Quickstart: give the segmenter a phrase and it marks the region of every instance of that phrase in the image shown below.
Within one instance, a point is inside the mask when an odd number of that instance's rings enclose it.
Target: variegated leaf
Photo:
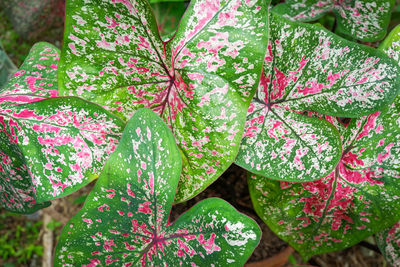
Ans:
[[[38,204],[35,198],[35,193],[32,184],[30,171],[24,159],[23,153],[18,145],[12,141],[12,137],[7,129],[10,129],[14,126],[9,125],[4,121],[4,117],[0,117],[0,123],[1,127],[0,138],[0,206],[8,210],[19,213],[32,213],[51,204],[49,202]]]
[[[0,95],[0,153],[3,159],[0,171],[0,194],[1,206],[14,212],[29,213],[49,204],[35,205],[42,202],[72,193],[96,178],[110,153],[115,149],[124,125],[123,121],[95,104],[74,97],[64,98],[51,98],[57,95],[57,74],[58,50],[52,45],[45,43],[39,43],[34,46],[20,70],[16,72]]]
[[[29,103],[39,101],[48,98],[58,96],[57,83],[57,69],[59,58],[59,49],[49,43],[41,42],[34,45],[31,49],[23,64],[21,66],[18,71],[14,73],[5,88],[0,93],[0,104],[3,105],[8,103],[12,104]]]
[[[383,108],[395,97],[399,88],[400,80],[400,70],[395,61],[375,49],[347,41],[318,26],[293,22],[275,14],[270,15],[270,40],[258,91],[248,111],[245,133],[241,144],[241,148],[235,163],[251,172],[274,179],[303,182],[316,180],[328,175],[338,163],[341,153],[341,146],[339,134],[332,125],[316,118],[308,118],[299,113],[310,110],[329,115],[345,117],[359,117]]]
[[[183,158],[183,173],[175,201],[180,202],[195,196],[222,174],[225,169],[231,164],[238,151],[247,109],[258,83],[267,42],[265,33],[267,21],[267,3],[263,1],[229,0],[225,1],[209,0],[194,0],[190,4],[173,39],[167,43],[163,43],[159,36],[156,23],[148,2],[144,0],[133,1],[123,0],[91,1],[69,0],[67,4],[66,27],[62,57],[60,63],[60,92],[64,95],[77,95],[100,104],[121,117],[128,118],[137,108],[148,107],[161,116],[174,133]]]
[[[337,25],[337,30],[347,36],[368,42],[382,40],[386,34],[386,30],[390,21],[391,12],[394,5],[395,0],[286,0],[285,3],[276,6],[273,11],[295,21],[303,22],[314,21],[321,17],[328,12],[332,12],[336,15]]]
[[[75,97],[64,97],[62,98],[53,98],[29,104],[15,106],[11,108],[7,107],[0,110],[0,115],[3,119],[5,124],[10,127],[9,138],[19,145],[25,161],[30,171],[36,195],[36,201],[42,202],[70,194],[97,178],[110,154],[114,151],[119,140],[124,124],[121,120],[99,106]]]
[[[274,181],[260,176],[252,175],[248,180],[252,201],[257,213],[279,237],[288,242],[305,257],[346,248],[383,229],[394,224],[400,217],[400,203],[398,199],[400,188],[399,142],[400,128],[399,122],[400,106],[400,97],[397,97],[389,110],[351,121],[344,134],[343,149],[341,160],[332,173],[326,177],[316,181],[303,183],[294,183]]]
[[[398,25],[392,30],[384,41],[380,44],[379,49],[384,52],[390,57],[397,61],[400,66],[400,25]]]
[[[382,231],[376,235],[376,241],[379,248],[388,263],[392,266],[400,266],[400,224],[398,221],[394,226],[389,229]]]
[[[120,144],[108,161],[94,188],[89,195],[82,210],[75,215],[64,228],[57,245],[54,266],[108,265],[121,266],[226,266],[230,264],[234,266],[242,266],[258,243],[261,233],[257,225],[253,220],[238,212],[226,202],[220,199],[212,198],[200,202],[171,224],[167,221],[172,206],[180,175],[181,167],[180,153],[169,129],[161,119],[149,109],[141,109],[136,112],[126,126]]]
[[[365,133],[365,138],[376,135],[379,132],[385,132],[387,137],[380,139],[378,138],[375,143],[377,144],[376,148],[379,148],[379,151],[366,151],[361,153],[362,160],[365,161],[365,157],[364,154],[368,155],[372,152],[378,153],[380,163],[386,163],[390,159],[389,155],[393,153],[397,155],[400,143],[398,134],[400,125],[398,121],[398,115],[396,116],[400,111],[400,97],[397,98],[386,113],[369,119],[364,123],[363,130]],[[400,266],[400,233],[399,222],[397,222],[393,227],[383,230],[376,235],[376,239],[378,246],[385,258],[392,266]],[[391,57],[395,59],[400,65],[400,25],[393,30],[381,44],[379,48]],[[388,162],[398,168],[399,166],[398,156],[395,162]]]

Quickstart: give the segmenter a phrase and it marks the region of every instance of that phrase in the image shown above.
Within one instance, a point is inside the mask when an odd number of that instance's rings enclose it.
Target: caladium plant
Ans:
[[[4,90],[0,92],[0,124],[1,134],[0,138],[2,162],[0,162],[0,196],[1,204],[4,208],[17,212],[30,213],[44,206],[35,204],[72,193],[97,177],[107,158],[114,150],[119,139],[124,125],[123,121],[97,105],[75,97],[54,98],[57,94],[57,65],[59,57],[58,49],[47,43],[38,43],[31,50],[25,62],[9,82]]]
[[[105,107],[125,119],[129,118],[134,111],[141,107],[151,108],[167,123],[174,134],[183,159],[183,171],[175,201],[180,202],[188,199],[199,193],[222,174],[225,169],[233,162],[238,151],[247,109],[258,84],[260,74],[267,43],[266,29],[267,21],[267,2],[259,0],[253,1],[238,0],[228,1],[206,0],[195,0],[190,3],[172,40],[166,43],[161,40],[150,6],[146,0],[132,1],[117,0],[97,1],[69,0],[67,4],[66,22],[63,48],[60,64],[60,91],[62,95],[76,95],[95,102]]]
[[[399,251],[400,243],[400,223],[396,222],[394,226],[381,232],[376,235],[376,242],[380,250],[388,263],[393,266],[399,266],[400,264],[400,249]]]
[[[100,265],[131,266],[225,266],[229,265],[242,266],[258,243],[261,233],[256,223],[248,217],[238,212],[225,201],[215,198],[208,199],[200,202],[171,224],[168,218],[173,202],[181,171],[180,153],[170,130],[161,119],[149,109],[140,109],[132,116],[125,129],[119,145],[107,162],[95,186],[89,195],[83,208],[65,225],[56,249],[54,266]]]
[[[393,100],[400,87],[400,68],[394,60],[389,58],[383,53],[372,48],[345,40],[319,26],[292,22],[272,12],[269,24],[269,45],[258,90],[250,106],[240,150],[235,163],[251,172],[273,179],[301,182],[312,181],[329,175],[338,163],[342,154],[342,150],[339,133],[329,122],[316,118],[305,116],[301,113],[310,110],[334,116],[349,117],[359,117],[381,109]]]
[[[336,16],[337,24],[337,31],[350,37],[367,42],[377,41],[383,39],[386,34],[386,30],[390,21],[391,12],[394,6],[395,0],[311,0],[286,0],[285,2],[274,7],[273,11],[295,21],[306,22],[317,20],[329,12],[333,12]]]
[[[395,222],[397,223],[392,227],[384,230],[376,235],[376,240],[379,248],[387,261],[394,266],[400,265],[400,233],[399,222]],[[400,65],[400,25],[398,25],[388,36],[381,44],[378,49],[380,49],[396,60]],[[393,105],[390,112],[397,112]]]
[[[343,133],[343,152],[339,163],[331,174],[319,180],[305,183],[293,183],[281,181],[274,181],[260,176],[250,175],[248,179],[251,197],[256,211],[260,216],[278,236],[287,241],[306,258],[316,254],[342,249],[352,245],[396,222],[400,216],[400,205],[398,198],[400,191],[400,186],[398,178],[400,174],[399,151],[400,142],[398,138],[400,131],[399,121],[400,107],[400,97],[397,97],[392,105],[384,111],[375,113],[361,118],[352,120]]]

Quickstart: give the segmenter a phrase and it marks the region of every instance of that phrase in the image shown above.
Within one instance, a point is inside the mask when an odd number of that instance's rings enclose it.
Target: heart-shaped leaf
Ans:
[[[368,42],[377,41],[383,39],[386,34],[386,30],[390,21],[391,12],[394,5],[395,0],[364,0],[362,1],[348,0],[286,0],[285,2],[274,7],[273,12],[284,15],[285,17],[295,21],[303,22],[314,21],[321,17],[328,12],[332,12],[336,15],[337,25],[337,31],[353,38]]]
[[[235,163],[253,173],[280,180],[304,182],[319,179],[328,175],[336,167],[341,155],[341,143],[337,130],[328,122],[302,115],[304,111],[311,110],[329,115],[345,117],[359,117],[381,109],[391,101],[397,93],[400,82],[400,70],[395,61],[389,58],[383,53],[374,49],[345,40],[318,26],[293,22],[271,13],[268,52],[265,60],[263,73],[258,90],[248,111],[245,133],[241,144],[241,148]]]
[[[77,95],[98,103],[122,117],[129,118],[134,111],[141,107],[148,107],[160,115],[174,133],[183,158],[183,173],[175,201],[180,202],[195,196],[221,175],[226,168],[232,163],[238,151],[241,138],[247,109],[258,83],[266,42],[267,7],[265,2],[260,0],[253,1],[237,0],[222,1],[212,0],[194,0],[190,4],[173,39],[166,44],[161,41],[152,11],[147,1],[93,1],[72,0],[67,2],[66,28],[60,68],[61,93]]]
[[[12,211],[26,213],[33,212],[47,204],[37,206],[35,204],[72,193],[96,178],[109,155],[113,152],[117,144],[124,125],[123,121],[97,105],[75,97],[61,98],[50,98],[57,95],[57,75],[56,71],[59,54],[55,47],[46,43],[39,43],[33,47],[20,70],[16,72],[5,88],[0,94],[0,127],[1,131],[0,140],[1,144],[0,150],[3,160],[0,170],[0,198],[2,206]]]
[[[119,140],[124,124],[121,120],[97,105],[75,97],[53,98],[34,103],[17,106],[0,110],[0,115],[10,127],[11,138],[19,145],[31,173],[36,194],[36,201],[41,202],[67,195],[77,190],[97,178],[110,154],[114,151]]]
[[[399,266],[400,264],[400,224],[398,221],[392,228],[384,230],[376,235],[376,241],[379,248],[388,263],[392,266]]]
[[[261,176],[251,175],[248,180],[251,198],[255,209],[257,213],[279,237],[288,242],[306,258],[316,254],[343,249],[357,243],[365,238],[394,224],[400,218],[400,205],[398,198],[400,191],[400,183],[398,178],[400,174],[399,153],[400,141],[397,137],[400,133],[399,121],[400,107],[400,97],[397,97],[393,105],[387,111],[375,113],[357,120],[352,120],[344,133],[343,152],[341,160],[332,173],[326,177],[316,181],[303,183],[293,183],[274,181]]]
[[[58,95],[57,84],[57,71],[59,59],[59,49],[48,43],[41,42],[35,44],[31,49],[28,55],[18,71],[14,73],[4,89],[0,93],[0,104],[3,105],[9,103],[11,104],[30,103],[57,96]]]
[[[180,175],[181,167],[180,153],[177,147],[173,136],[163,121],[149,109],[141,109],[136,112],[126,126],[119,146],[107,162],[103,171],[81,210],[67,224],[63,230],[56,249],[54,266],[71,266],[92,264],[126,266],[225,266],[230,263],[236,266],[242,266],[258,243],[261,233],[257,225],[253,220],[238,212],[223,200],[213,198],[201,201],[172,224],[167,221],[172,206]]]

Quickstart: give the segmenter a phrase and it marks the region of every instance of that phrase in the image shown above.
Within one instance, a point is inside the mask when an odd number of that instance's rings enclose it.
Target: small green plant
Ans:
[[[43,248],[38,242],[39,233],[43,223],[40,221],[35,222],[31,221],[24,221],[20,215],[8,212],[2,212],[0,215],[0,262],[11,264],[13,263],[26,264],[32,257],[34,255],[41,257],[43,253]],[[10,219],[19,222],[15,227],[15,232],[6,224]],[[7,262],[12,259],[17,259],[17,262]]]

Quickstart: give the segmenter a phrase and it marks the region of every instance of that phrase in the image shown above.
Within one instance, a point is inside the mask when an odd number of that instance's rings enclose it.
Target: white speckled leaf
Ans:
[[[357,120],[353,119],[348,126],[343,136],[343,153],[340,161],[333,172],[328,176],[316,181],[304,183],[294,183],[273,181],[264,177],[254,175],[248,178],[251,198],[257,214],[261,217],[278,236],[288,242],[306,258],[316,254],[343,249],[357,243],[370,235],[378,232],[394,224],[400,217],[400,204],[398,200],[400,184],[399,140],[400,130],[399,120],[400,108],[400,97],[397,97],[393,105],[385,111],[375,113]]]
[[[399,130],[398,114],[400,111],[400,97],[397,97],[387,112],[363,121],[363,130],[366,134],[362,138],[368,138],[371,136],[377,135],[377,132],[385,132],[387,137],[378,139],[377,146],[372,152],[379,155],[380,164],[385,163],[389,160],[389,164],[392,164],[399,169],[399,155],[398,157],[399,138],[398,134]],[[400,225],[398,221],[396,224],[392,227],[379,232],[376,236],[377,245],[386,259],[392,266],[400,266]],[[398,24],[381,44],[379,48],[391,57],[395,59],[400,65],[400,26]],[[366,154],[364,150],[361,155],[364,162],[366,158],[362,157]],[[388,156],[393,153],[397,156],[395,158]]]
[[[96,178],[110,153],[115,149],[124,125],[123,121],[97,105],[74,97],[62,98],[51,98],[57,95],[57,67],[59,52],[54,46],[46,43],[39,43],[34,45],[20,70],[16,72],[0,95],[0,154],[3,160],[0,170],[0,195],[1,205],[11,211],[23,213],[30,213],[50,203],[38,204],[39,203],[72,193]]]
[[[15,104],[36,102],[48,98],[58,96],[57,83],[57,70],[59,59],[59,49],[49,43],[41,42],[35,44],[31,49],[28,55],[18,71],[14,73],[4,88],[0,93],[0,104]]]
[[[168,220],[180,176],[181,167],[180,154],[172,134],[163,121],[149,109],[141,109],[136,112],[126,126],[120,144],[105,166],[103,171],[81,210],[67,223],[61,235],[56,249],[54,266],[108,265],[121,266],[202,266],[242,266],[259,242],[261,231],[253,220],[237,211],[230,205],[221,199],[211,198],[200,202],[171,224]]]
[[[305,182],[319,179],[329,174],[338,163],[341,153],[341,146],[339,134],[331,125],[316,118],[308,118],[299,113],[311,110],[328,115],[346,117],[359,117],[383,108],[396,96],[400,82],[400,70],[395,61],[389,58],[383,53],[374,49],[347,41],[318,26],[298,23],[287,20],[276,14],[270,14],[270,41],[258,90],[248,111],[244,137],[235,163],[251,172],[274,179]]]
[[[379,248],[388,263],[392,266],[400,266],[400,224],[398,221],[394,226],[378,233],[376,236],[376,241]]]
[[[400,64],[400,25],[398,25],[392,30],[381,44],[380,43],[379,49],[395,60]]]
[[[337,22],[337,30],[353,38],[368,42],[377,41],[384,38],[390,19],[391,12],[394,5],[395,0],[286,0],[285,2],[276,6],[273,11],[295,21],[304,22],[313,21],[321,17],[328,12],[334,12]]]
[[[183,168],[182,177],[175,201],[181,202],[195,196],[221,175],[234,159],[238,151],[247,109],[257,86],[267,42],[265,33],[267,21],[267,2],[260,0],[251,1],[243,0],[195,0],[190,3],[173,39],[167,43],[161,42],[155,20],[148,2],[144,0],[133,1],[123,0],[91,1],[71,0],[67,2],[66,26],[63,51],[60,63],[60,92],[64,95],[76,95],[97,103],[126,119],[138,108],[147,107],[160,115],[174,133],[183,158]]]
[[[241,147],[241,151],[236,160],[237,164],[247,169],[251,169],[253,173],[261,175],[268,173],[269,178],[274,179],[301,182],[318,179],[331,173],[335,166],[339,162],[341,151],[339,131],[331,124],[323,119],[309,117],[284,108],[277,105],[270,109],[263,103],[253,102],[250,107],[251,118],[246,123],[245,127],[247,130],[244,134]]]
[[[34,103],[16,106],[11,109],[0,109],[0,115],[4,116],[13,127],[15,139],[24,155],[26,164],[29,168],[36,194],[36,201],[41,202],[70,194],[97,178],[110,154],[114,151],[124,126],[124,122],[99,106],[75,97],[62,97],[49,99]]]

